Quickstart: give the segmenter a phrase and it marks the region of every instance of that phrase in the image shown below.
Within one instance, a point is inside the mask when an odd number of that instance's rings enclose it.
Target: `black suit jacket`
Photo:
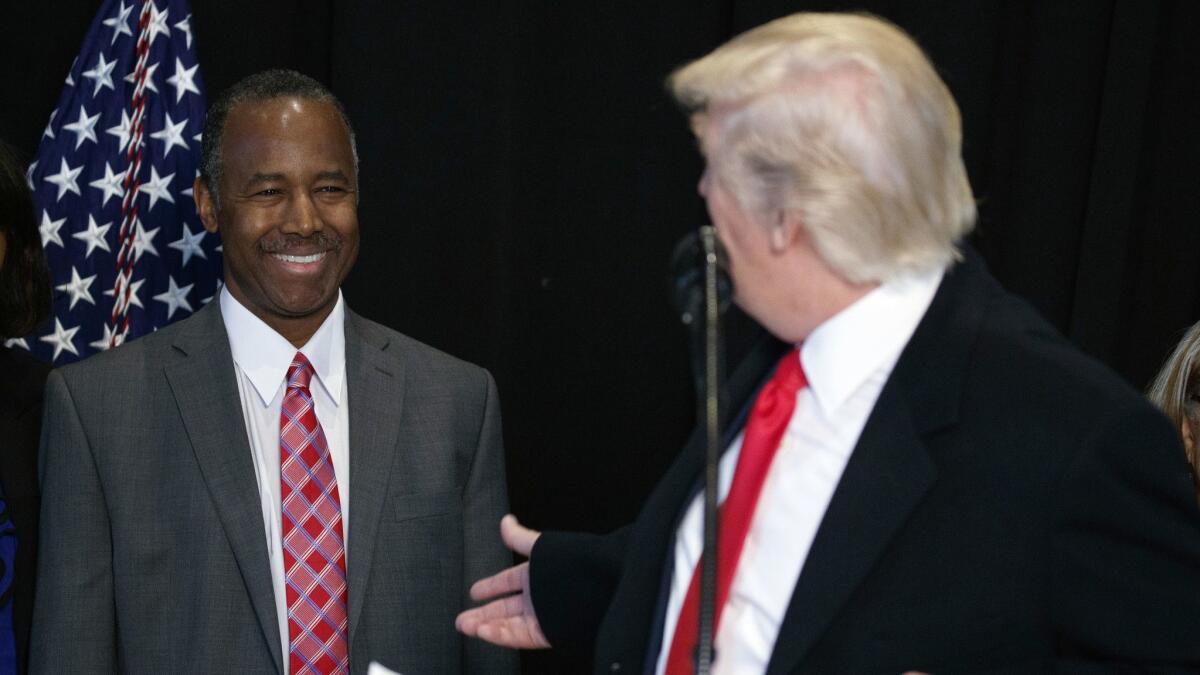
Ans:
[[[1200,669],[1200,518],[1182,449],[1170,423],[1110,371],[1074,349],[1023,302],[1003,291],[973,253],[950,270],[883,389],[840,481],[794,588],[767,673],[1021,672],[1060,671],[1111,672],[1112,663]],[[593,644],[597,674],[652,669],[661,643],[666,576],[679,514],[694,492],[702,464],[701,444],[694,437],[650,496],[635,523],[608,536],[546,533],[532,550],[532,599],[551,644]],[[730,380],[729,393],[736,410],[749,400],[784,346],[772,341],[760,346]]]
[[[17,549],[11,597],[13,604],[13,620],[19,672],[24,672],[27,661],[37,553],[40,494],[37,472],[37,462],[44,384],[51,367],[24,352],[0,346],[0,483],[8,513],[17,531]]]

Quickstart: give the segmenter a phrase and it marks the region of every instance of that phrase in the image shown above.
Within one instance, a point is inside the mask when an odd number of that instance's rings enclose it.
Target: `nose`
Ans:
[[[304,237],[310,236],[315,232],[323,229],[323,220],[311,193],[304,191],[297,191],[290,201],[290,208],[282,230],[289,233],[294,233]]]
[[[700,196],[707,197],[709,186],[711,180],[709,168],[706,166],[700,177],[697,185],[697,189]]]

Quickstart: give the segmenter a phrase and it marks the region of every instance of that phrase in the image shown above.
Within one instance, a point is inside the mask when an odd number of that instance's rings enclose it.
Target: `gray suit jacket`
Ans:
[[[215,301],[190,318],[120,348],[53,372],[48,380],[41,450],[43,505],[31,669],[42,673],[278,673],[285,663],[276,614],[261,507],[227,336]],[[498,397],[491,376],[486,372],[347,311],[345,329],[350,428],[351,526],[348,533],[350,671],[363,674],[372,659],[406,675],[515,672],[516,657],[461,637],[453,627],[455,614],[466,605],[469,582],[512,564],[495,531],[507,507]]]

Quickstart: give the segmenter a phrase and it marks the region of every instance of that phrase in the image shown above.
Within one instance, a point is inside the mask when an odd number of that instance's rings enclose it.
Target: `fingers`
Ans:
[[[525,649],[548,648],[549,644],[541,630],[535,616],[526,613],[527,607],[521,596],[510,596],[492,602],[480,607],[465,611],[458,615],[455,624],[457,630],[470,637],[476,637],[497,645],[512,648]]]
[[[489,600],[500,596],[525,590],[528,583],[528,562],[508,568],[494,575],[475,582],[470,589],[470,596],[472,600],[479,601]]]
[[[464,628],[469,628],[491,622],[501,621],[514,617],[522,617],[524,608],[520,596],[509,596],[494,601],[482,606],[465,611],[459,615],[459,620],[455,620],[457,625],[462,622]]]
[[[539,536],[540,532],[522,526],[514,515],[508,514],[501,519],[500,528],[502,540],[509,549],[523,556],[528,557],[534,544]]]
[[[511,617],[506,619],[483,624],[479,627],[478,634],[479,638],[497,645],[522,649],[544,649],[550,647],[536,622],[524,617]]]

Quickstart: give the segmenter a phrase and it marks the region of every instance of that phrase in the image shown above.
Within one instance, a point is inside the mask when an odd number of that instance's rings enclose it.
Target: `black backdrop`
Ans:
[[[350,0],[192,0],[201,69],[210,97],[245,74],[272,66],[295,67],[324,81],[345,101],[360,134],[363,254],[345,289],[350,306],[366,315],[494,371],[503,397],[512,509],[533,526],[606,530],[630,518],[687,433],[693,415],[683,336],[666,302],[665,261],[673,241],[705,217],[694,187],[701,167],[683,119],[663,91],[667,72],[749,26],[800,9],[864,9],[888,17],[912,33],[930,54],[963,108],[966,159],[982,217],[973,241],[1006,286],[1026,297],[1070,338],[1142,388],[1183,329],[1200,315],[1197,161],[1200,157],[1197,51],[1193,41],[1200,5],[1192,0],[865,0],[857,3],[712,0],[409,2]],[[0,19],[0,135],[31,155],[98,2],[9,3]],[[571,672],[579,665],[560,656],[528,658],[526,672]]]

